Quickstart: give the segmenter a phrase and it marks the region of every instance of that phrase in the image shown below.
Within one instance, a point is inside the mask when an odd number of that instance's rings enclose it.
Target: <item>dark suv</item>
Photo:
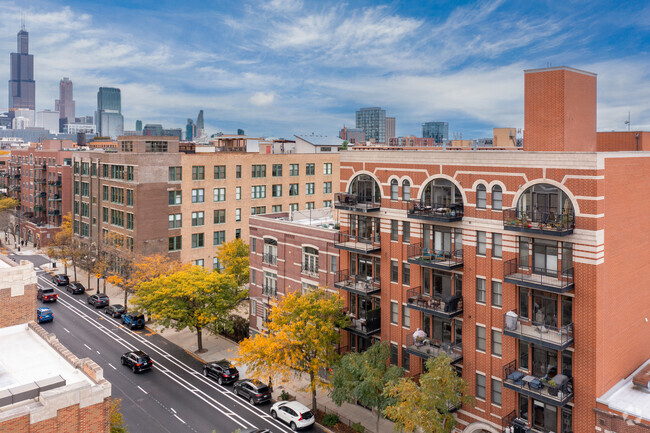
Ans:
[[[145,352],[138,350],[125,352],[121,357],[121,364],[127,366],[132,369],[135,374],[144,370],[149,369],[153,366],[153,362],[149,356]]]
[[[113,318],[117,318],[122,316],[126,311],[126,307],[120,304],[115,304],[104,307],[104,313],[113,317]]]
[[[143,314],[137,313],[122,314],[122,323],[127,326],[131,329],[143,329],[145,326],[145,318]]]
[[[37,292],[37,299],[42,301],[43,302],[56,302],[58,298],[58,294],[56,294],[53,288],[39,288]]]
[[[81,294],[85,293],[85,287],[79,282],[71,282],[66,286],[66,290],[71,293],[74,294]]]
[[[239,372],[234,366],[224,359],[225,360],[216,361],[208,363],[203,366],[203,375],[207,377],[207,376],[211,376],[215,378],[220,385],[227,384],[237,381],[239,378]]]
[[[271,400],[271,390],[267,385],[258,380],[252,379],[243,379],[245,380],[240,380],[234,383],[233,388],[234,394],[248,399],[251,404],[258,404]]]
[[[89,296],[87,300],[89,304],[94,305],[95,308],[98,308],[108,306],[110,302],[110,300],[108,296],[104,294],[94,294],[90,296]]]
[[[60,274],[56,275],[55,274],[52,278],[53,283],[54,283],[58,286],[60,286],[69,284],[69,279],[68,275]]]

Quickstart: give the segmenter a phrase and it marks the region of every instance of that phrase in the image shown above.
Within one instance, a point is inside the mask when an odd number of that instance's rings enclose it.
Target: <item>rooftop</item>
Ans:
[[[283,212],[267,214],[257,216],[262,218],[275,219],[286,223],[293,224],[303,225],[328,230],[337,231],[339,230],[335,228],[338,223],[333,217],[332,208],[320,208],[322,209],[303,210],[299,211]]]
[[[338,137],[332,137],[320,135],[310,134],[308,135],[295,135],[296,138],[300,139],[309,143],[315,146],[329,146],[336,147],[341,146],[343,140]]]
[[[641,419],[650,423],[650,393],[647,389],[639,388],[633,384],[633,378],[646,367],[650,365],[650,358],[629,376],[618,383],[597,400],[601,404],[607,405],[610,409],[629,415],[634,418]]]

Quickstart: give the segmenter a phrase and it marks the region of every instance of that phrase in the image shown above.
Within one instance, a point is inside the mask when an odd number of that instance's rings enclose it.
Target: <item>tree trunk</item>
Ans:
[[[314,414],[317,409],[317,402],[316,391],[315,376],[313,372],[310,372],[310,385],[312,393],[312,410]]]
[[[68,263],[64,262],[64,272],[66,276],[67,274],[67,264]]]
[[[73,264],[74,277],[74,281],[77,281],[77,269],[76,264]]]
[[[381,415],[381,412],[378,406],[376,409],[377,410],[376,425],[376,430],[374,430],[378,433],[380,432],[379,427]]]
[[[197,352],[201,352],[203,351],[202,334],[202,327],[198,326],[196,326],[197,338],[197,344],[198,348]]]
[[[127,288],[123,288],[124,292],[124,304],[122,304],[126,307],[127,306],[128,298],[128,290]]]

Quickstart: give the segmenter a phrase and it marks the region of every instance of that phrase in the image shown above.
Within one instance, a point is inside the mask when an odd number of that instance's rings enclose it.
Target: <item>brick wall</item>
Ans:
[[[9,268],[0,268],[0,305],[2,305],[2,314],[0,314],[0,328],[26,323],[36,319],[36,311],[37,305],[36,294],[37,290],[36,277],[33,266],[30,262],[23,261],[18,265],[3,257],[0,259],[11,265]]]

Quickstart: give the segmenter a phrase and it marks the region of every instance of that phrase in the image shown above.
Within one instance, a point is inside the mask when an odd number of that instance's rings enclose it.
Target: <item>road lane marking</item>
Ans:
[[[109,366],[115,370],[116,370],[116,366],[115,368],[111,363],[108,363]]]
[[[66,328],[64,326],[63,330],[64,328],[65,332],[70,333],[70,331]]]
[[[174,417],[175,417],[184,424],[186,424],[186,422],[175,414]]]
[[[137,388],[139,388],[143,393],[147,394],[149,393],[142,388],[143,387],[137,386]]]
[[[91,347],[87,346],[89,345],[84,344],[84,345],[88,350],[92,350]]]
[[[170,409],[175,415],[176,413],[176,412],[171,406]]]
[[[101,352],[97,351],[96,350],[97,354],[101,354],[99,353]]]

